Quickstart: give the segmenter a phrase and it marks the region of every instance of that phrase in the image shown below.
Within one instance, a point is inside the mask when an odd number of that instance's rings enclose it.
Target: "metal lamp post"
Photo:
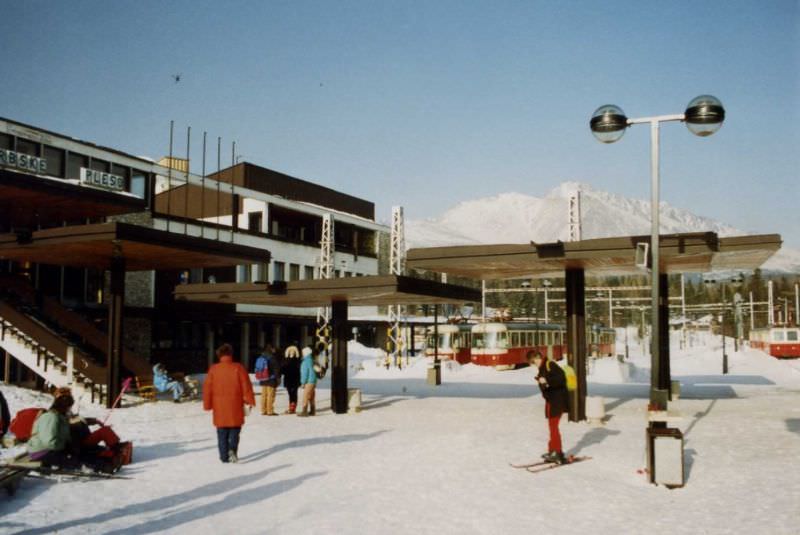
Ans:
[[[651,134],[651,264],[651,333],[651,379],[650,402],[654,407],[665,408],[669,391],[660,389],[659,346],[660,341],[659,322],[659,304],[660,298],[659,277],[660,273],[659,256],[659,133],[660,122],[682,121],[693,134],[703,137],[711,135],[720,128],[725,117],[725,111],[719,99],[709,95],[701,95],[691,100],[683,114],[667,115],[629,119],[619,107],[612,105],[601,106],[594,113],[590,121],[590,129],[598,140],[604,143],[612,143],[620,139],[628,126],[635,124],[649,123]]]
[[[552,282],[548,279],[542,280],[542,285],[544,288],[544,321],[546,324],[549,323],[548,308],[548,289],[552,286]]]

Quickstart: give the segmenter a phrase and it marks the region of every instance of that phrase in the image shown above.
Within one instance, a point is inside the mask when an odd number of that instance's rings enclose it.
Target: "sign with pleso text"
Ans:
[[[125,186],[125,181],[124,177],[104,172],[81,167],[81,183],[90,186],[115,191],[123,191]]]
[[[9,150],[0,149],[0,165],[12,167],[41,174],[45,173],[47,169],[47,164],[45,159]]]

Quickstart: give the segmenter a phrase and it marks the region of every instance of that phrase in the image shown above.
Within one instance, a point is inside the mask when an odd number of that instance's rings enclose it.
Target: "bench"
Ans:
[[[131,393],[137,395],[146,401],[156,401],[156,397],[158,392],[154,385],[150,382],[142,380],[137,376],[134,377],[135,388],[131,389]]]

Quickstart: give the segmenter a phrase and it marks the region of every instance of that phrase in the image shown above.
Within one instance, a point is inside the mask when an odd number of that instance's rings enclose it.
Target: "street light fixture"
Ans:
[[[659,127],[661,122],[684,121],[691,132],[702,137],[709,136],[719,129],[725,117],[725,112],[720,100],[710,95],[701,95],[691,100],[683,114],[667,115],[629,119],[619,106],[609,105],[601,106],[594,112],[590,121],[590,127],[594,136],[603,143],[613,143],[623,136],[627,127],[634,124],[649,123],[651,132],[651,264],[651,379],[650,402],[654,408],[666,409],[668,390],[660,389],[660,360],[659,303],[660,299],[659,274]]]

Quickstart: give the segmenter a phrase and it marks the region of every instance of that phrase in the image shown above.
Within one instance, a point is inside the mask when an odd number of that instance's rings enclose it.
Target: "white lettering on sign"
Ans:
[[[124,177],[108,173],[86,168],[81,168],[81,183],[94,187],[116,191],[123,191],[125,187],[125,181]]]
[[[25,154],[3,149],[0,149],[0,165],[12,167],[41,174],[45,173],[47,169],[47,164],[45,159]]]

